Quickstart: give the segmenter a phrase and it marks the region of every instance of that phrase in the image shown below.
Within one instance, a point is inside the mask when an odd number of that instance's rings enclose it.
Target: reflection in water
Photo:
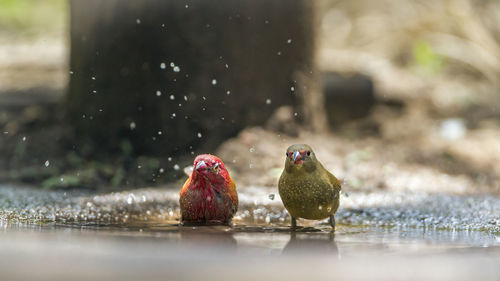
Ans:
[[[335,241],[335,232],[323,233],[325,232],[317,233],[302,233],[290,232],[290,240],[284,248],[281,254],[316,254],[338,254],[338,249],[337,245]]]
[[[237,248],[237,241],[233,236],[233,232],[230,227],[224,226],[211,226],[183,227],[179,227],[179,231],[181,239],[181,244],[184,246],[188,246],[201,248],[222,249],[231,251],[235,251]]]

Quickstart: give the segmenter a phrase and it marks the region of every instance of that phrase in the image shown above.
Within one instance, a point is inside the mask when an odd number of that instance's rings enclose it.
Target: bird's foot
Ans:
[[[330,224],[332,228],[332,232],[335,232],[335,229],[336,223],[334,215],[331,215],[330,218]]]

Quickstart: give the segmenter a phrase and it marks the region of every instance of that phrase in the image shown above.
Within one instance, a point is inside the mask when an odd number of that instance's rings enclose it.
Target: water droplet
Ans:
[[[174,170],[179,170],[180,168],[178,164],[176,164],[173,166]]]
[[[272,193],[268,195],[268,197],[270,200],[274,200],[275,199],[275,195],[276,194]]]
[[[174,72],[180,72],[180,68],[178,66],[174,66],[173,69]]]
[[[157,90],[156,92],[156,96],[158,96],[158,97],[162,95],[161,91]]]
[[[95,90],[93,90],[92,93],[96,94],[98,92]]]
[[[159,171],[159,173],[164,173],[164,169],[162,168],[160,168]]]
[[[229,90],[225,93],[228,95],[230,95],[231,92]]]
[[[292,39],[288,39],[287,42],[289,45],[292,41]]]
[[[289,89],[293,92],[295,91],[295,88],[293,86]]]
[[[202,134],[199,132],[198,131],[197,136],[198,138],[202,138]]]
[[[46,160],[44,164],[46,168],[47,167],[50,165],[50,161],[48,160]]]
[[[186,9],[190,7],[189,6],[187,3],[185,6]]]
[[[158,131],[158,135],[162,135],[162,131]]]
[[[294,116],[298,116],[298,113],[296,112],[295,111]]]
[[[69,74],[72,75],[75,73],[73,71],[69,71]]]
[[[170,163],[172,161],[172,157],[168,157],[167,159]]]
[[[252,147],[248,150],[252,153],[256,150],[254,149],[256,148]]]
[[[170,100],[174,100],[175,98],[176,97],[172,94],[171,96],[170,94]]]
[[[277,54],[279,57],[281,55],[281,51],[278,51]]]
[[[162,69],[165,69],[166,67],[166,65],[163,61],[160,65],[161,70]]]
[[[138,18],[137,20],[136,18],[136,23],[139,24],[141,24],[141,20]]]
[[[225,64],[226,69],[229,68],[229,65],[227,64]]]
[[[25,140],[27,139],[25,135],[22,139],[22,141],[27,141]]]
[[[271,104],[271,99],[266,99],[266,103],[267,105]]]
[[[216,85],[217,84],[217,80],[215,79],[214,79],[211,81],[212,85]]]
[[[251,162],[249,165],[250,170],[251,169],[253,168],[253,164]]]
[[[91,78],[92,80],[96,80],[96,77],[92,76]]]
[[[188,101],[188,97],[186,96],[184,96],[184,100],[187,101]]]
[[[64,178],[62,176],[60,179],[60,182],[64,182]]]
[[[136,127],[136,123],[135,122],[131,122],[130,125],[129,124],[131,130],[134,130]]]

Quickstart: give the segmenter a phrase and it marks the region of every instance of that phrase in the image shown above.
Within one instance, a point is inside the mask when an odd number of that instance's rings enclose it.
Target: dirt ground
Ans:
[[[239,187],[252,186],[275,186],[284,164],[284,150],[293,143],[306,143],[312,146],[321,162],[339,178],[344,180],[344,190],[370,190],[383,189],[399,191],[403,190],[465,194],[490,192],[500,194],[500,170],[497,164],[500,159],[500,148],[497,144],[500,136],[498,121],[484,121],[476,128],[449,129],[450,124],[461,124],[461,119],[435,120],[424,114],[424,110],[407,108],[401,113],[395,113],[383,106],[375,107],[369,118],[351,123],[335,131],[323,134],[313,133],[305,127],[293,123],[293,117],[283,121],[269,120],[272,126],[247,128],[236,137],[221,144],[215,153],[224,160]],[[107,188],[111,185],[116,189],[160,184],[183,178],[182,168],[192,161],[188,155],[175,163],[152,157],[128,158],[124,156],[112,162],[88,161],[73,153],[69,144],[69,128],[63,126],[54,104],[31,106],[7,119],[3,126],[5,133],[1,136],[3,158],[1,177],[3,181],[28,183],[48,188],[70,188],[74,187]],[[377,129],[378,133],[362,134],[360,128],[368,123]],[[284,123],[281,127],[292,128],[293,133],[276,131],[274,125]]]
[[[312,146],[321,162],[339,178],[344,180],[346,190],[370,190],[379,189],[453,193],[458,194],[484,192],[500,193],[500,171],[496,164],[500,159],[500,147],[496,144],[500,134],[498,123],[487,123],[475,129],[465,131],[461,137],[452,140],[442,123],[451,121],[433,120],[422,114],[415,116],[408,112],[397,118],[381,117],[386,113],[383,108],[375,108],[371,118],[376,120],[380,118],[380,135],[354,136],[352,127],[325,134],[315,134],[300,126],[296,127],[299,135],[295,137],[261,128],[249,128],[240,133],[238,137],[221,144],[217,152],[227,163],[234,177],[241,185],[261,185],[270,186],[275,185],[284,165],[284,152],[288,146],[294,143],[306,143]]]

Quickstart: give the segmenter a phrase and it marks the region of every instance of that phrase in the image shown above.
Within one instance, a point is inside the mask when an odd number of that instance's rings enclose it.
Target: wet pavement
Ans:
[[[468,197],[439,194],[378,192],[366,193],[351,192],[348,197],[342,197],[341,207],[337,215],[338,227],[334,235],[330,232],[327,222],[299,221],[300,229],[293,234],[288,227],[289,219],[275,190],[257,187],[240,189],[240,210],[235,218],[233,227],[218,226],[208,227],[183,227],[178,225],[178,190],[170,188],[145,189],[98,195],[84,192],[42,191],[37,189],[3,186],[0,190],[0,271],[6,279],[37,279],[41,280],[80,279],[132,280],[143,279],[191,280],[198,278],[213,280],[255,280],[303,280],[307,279],[326,280],[500,280],[500,198],[485,195]]]

